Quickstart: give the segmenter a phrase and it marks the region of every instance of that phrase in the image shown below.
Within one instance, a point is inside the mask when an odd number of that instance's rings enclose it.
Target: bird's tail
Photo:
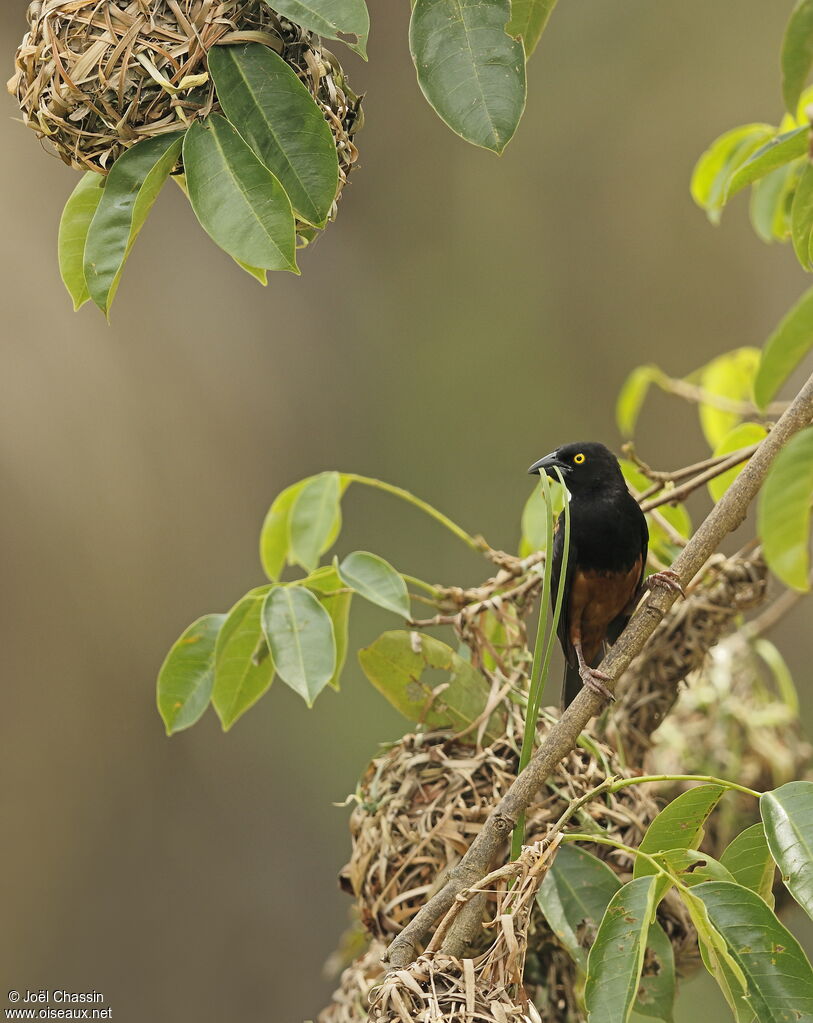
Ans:
[[[567,708],[573,701],[581,690],[583,685],[581,677],[579,673],[578,664],[574,665],[566,662],[562,696],[563,709]]]

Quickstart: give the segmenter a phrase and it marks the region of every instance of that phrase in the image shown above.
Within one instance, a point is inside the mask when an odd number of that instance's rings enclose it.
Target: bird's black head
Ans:
[[[533,464],[527,471],[531,474],[544,472],[553,479],[558,479],[555,470],[557,466],[561,472],[568,490],[573,495],[622,489],[626,490],[626,484],[617,458],[606,446],[597,442],[577,442],[564,445]]]

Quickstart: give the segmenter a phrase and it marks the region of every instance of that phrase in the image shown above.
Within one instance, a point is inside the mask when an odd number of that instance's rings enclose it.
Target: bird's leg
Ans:
[[[596,694],[610,701],[614,701],[615,697],[604,683],[610,680],[610,676],[600,670],[590,667],[586,662],[583,654],[581,642],[576,640],[573,645],[578,658],[579,672],[582,682],[586,686]]]
[[[685,593],[680,578],[677,573],[670,569],[666,569],[661,571],[653,573],[648,576],[644,585],[652,590],[655,586],[662,586],[678,593],[685,598]]]

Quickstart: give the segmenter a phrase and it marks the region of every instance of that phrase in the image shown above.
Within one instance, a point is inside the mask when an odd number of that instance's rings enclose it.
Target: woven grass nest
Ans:
[[[353,847],[351,858],[340,874],[342,887],[357,898],[362,923],[372,937],[386,941],[396,935],[422,906],[440,876],[459,861],[484,823],[488,814],[516,777],[521,721],[516,713],[509,720],[506,736],[487,748],[478,750],[453,739],[447,731],[408,735],[371,763],[362,778],[350,822]],[[627,775],[610,748],[596,742],[572,752],[549,780],[527,814],[526,842],[538,838],[572,801],[602,782],[608,774]],[[596,799],[585,807],[577,823],[582,830],[600,830],[636,847],[657,810],[656,802],[638,786],[631,786],[603,799]],[[624,867],[612,849],[597,846],[591,851]],[[544,735],[554,715],[546,713],[540,720],[540,735]]]
[[[360,99],[349,89],[340,64],[315,35],[277,14],[262,0],[35,0],[28,8],[29,29],[16,55],[16,72],[8,86],[19,101],[25,123],[50,144],[63,161],[77,168],[106,173],[120,154],[140,140],[180,129],[197,117],[219,109],[207,69],[207,51],[217,43],[260,42],[279,53],[308,88],[332,128],[340,166],[339,194],[358,155],[352,140],[361,123]]]

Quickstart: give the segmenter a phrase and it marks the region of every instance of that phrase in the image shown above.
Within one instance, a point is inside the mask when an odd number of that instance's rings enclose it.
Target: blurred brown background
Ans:
[[[7,98],[0,121],[3,315],[0,426],[4,686],[0,737],[2,821],[0,1008],[10,987],[101,989],[119,1021],[271,1020],[292,1023],[315,1016],[332,989],[320,970],[346,922],[349,901],[334,884],[348,851],[347,810],[332,806],[350,792],[378,742],[397,737],[404,725],[366,684],[351,658],[341,694],[326,692],[312,712],[280,683],[225,737],[212,717],[169,741],[154,708],[154,676],[170,643],[198,614],[223,609],[262,578],[255,548],[262,517],[273,495],[294,479],[330,466],[380,476],[409,487],[497,546],[515,546],[528,464],[561,441],[596,437],[618,445],[612,410],[617,389],[631,366],[651,359],[680,374],[725,348],[760,342],[806,283],[789,250],[761,245],[749,230],[742,200],[715,231],[689,200],[692,162],[715,134],[745,120],[779,119],[778,50],[790,3],[680,4],[568,2],[561,3],[530,69],[529,105],[518,134],[502,160],[467,146],[441,124],[419,95],[406,44],[409,3],[374,3],[369,66],[344,52],[354,87],[368,92],[360,161],[335,225],[301,260],[304,276],[276,275],[264,291],[208,242],[177,192],[166,189],[133,254],[108,327],[92,306],[74,316],[58,278],[55,251],[58,216],[77,176],[41,150]],[[438,581],[475,581],[482,566],[431,523],[380,495],[350,491],[340,551],[371,548],[406,570]],[[645,413],[646,457],[664,466],[704,452],[694,417],[663,400]],[[800,609],[779,634],[809,710],[810,635],[795,638],[808,612]],[[25,2],[0,9],[0,48],[8,67],[24,26]],[[356,607],[356,645],[372,640],[388,616]],[[709,988],[691,984],[677,1018],[689,1020]]]

